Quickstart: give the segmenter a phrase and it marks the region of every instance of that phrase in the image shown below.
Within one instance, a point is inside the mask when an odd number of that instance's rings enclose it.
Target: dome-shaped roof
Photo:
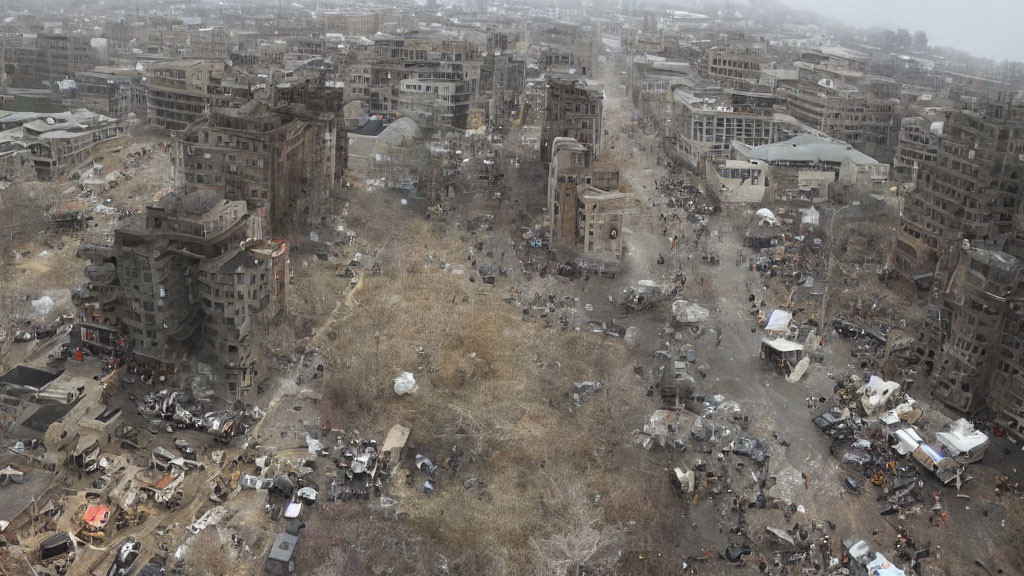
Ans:
[[[386,127],[380,134],[377,140],[379,144],[383,144],[395,146],[406,144],[411,140],[419,139],[421,135],[418,125],[411,118],[403,117],[398,119]]]

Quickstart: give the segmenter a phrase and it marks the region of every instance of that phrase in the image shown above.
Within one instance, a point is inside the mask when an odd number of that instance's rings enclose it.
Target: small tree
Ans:
[[[924,31],[919,30],[913,34],[913,48],[918,51],[924,51],[928,49],[929,43],[927,35]]]
[[[189,569],[188,573],[194,576],[219,576],[238,573],[239,568],[237,560],[237,554],[233,547],[227,545],[223,542],[219,532],[214,526],[198,534],[189,548],[189,554],[187,562]]]
[[[912,36],[909,30],[904,28],[901,28],[896,31],[897,47],[901,49],[908,49],[912,46],[913,40]]]

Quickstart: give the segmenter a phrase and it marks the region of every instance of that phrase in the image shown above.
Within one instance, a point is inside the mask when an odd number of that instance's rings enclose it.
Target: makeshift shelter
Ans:
[[[681,326],[692,325],[698,325],[707,321],[710,317],[710,311],[700,305],[683,300],[675,300],[672,305],[672,311],[673,317],[676,323]]]
[[[864,411],[867,416],[874,416],[884,409],[887,404],[894,394],[900,390],[899,384],[890,381],[886,381],[877,376],[873,375],[869,379],[868,383],[858,389],[857,392],[861,397],[861,401]]]
[[[93,505],[88,507],[82,517],[87,531],[94,532],[102,532],[105,528],[110,516],[110,510],[107,506]]]
[[[780,337],[772,339],[766,338],[762,338],[761,343],[761,358],[775,366],[786,371],[791,371],[794,366],[803,358],[804,352],[804,347],[799,344]]]
[[[792,313],[784,310],[777,309],[772,312],[765,327],[765,332],[771,335],[777,336],[789,333],[789,326],[793,316]]]

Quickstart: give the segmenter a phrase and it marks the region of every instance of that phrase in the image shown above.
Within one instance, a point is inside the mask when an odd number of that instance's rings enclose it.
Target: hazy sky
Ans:
[[[912,31],[923,30],[927,33],[931,44],[951,46],[965,50],[975,55],[994,59],[1024,61],[1024,0],[782,0],[787,4],[799,8],[812,10],[844,21],[851,25],[861,27],[876,25],[891,28],[906,28]]]

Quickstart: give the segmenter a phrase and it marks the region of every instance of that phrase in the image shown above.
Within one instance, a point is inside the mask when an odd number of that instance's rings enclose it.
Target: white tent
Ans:
[[[766,208],[762,208],[756,211],[757,217],[761,219],[762,223],[766,221],[770,224],[774,224],[776,221],[776,217],[772,211]]]
[[[769,333],[779,333],[788,332],[790,323],[792,319],[792,313],[784,310],[776,309],[771,314],[764,330]]]
[[[861,402],[866,414],[872,416],[885,406],[888,401],[894,394],[900,390],[899,384],[890,381],[886,381],[879,377],[872,375],[868,383],[858,389],[858,394],[862,395]]]
[[[802,213],[801,220],[801,224],[809,226],[818,226],[820,221],[820,213],[812,206],[805,209],[801,208],[800,211]]]

